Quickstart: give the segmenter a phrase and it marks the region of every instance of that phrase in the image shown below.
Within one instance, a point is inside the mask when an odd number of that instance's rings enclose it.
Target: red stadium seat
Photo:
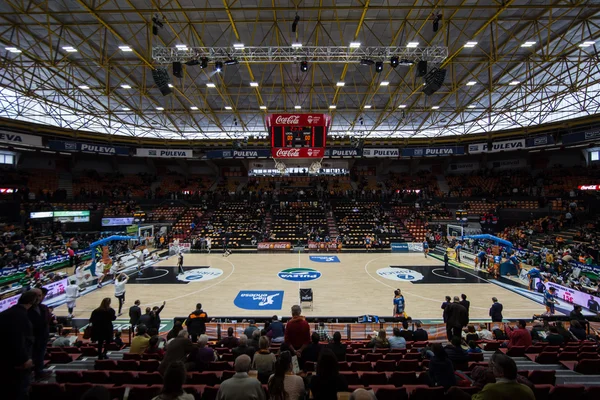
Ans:
[[[212,362],[209,364],[208,371],[222,371],[230,369],[230,366],[229,362],[225,361],[218,361],[216,362]]]
[[[201,385],[214,386],[220,383],[216,373],[212,372],[202,372],[200,373],[195,372],[188,374],[187,384]]]
[[[235,375],[235,371],[222,371],[221,376],[221,381],[224,381],[234,376]]]
[[[338,367],[339,371],[351,371],[350,367],[350,363],[341,361],[343,362],[338,362]]]
[[[129,395],[128,400],[146,400],[151,399],[159,395],[162,389],[162,385],[153,385],[151,386],[132,386]]]
[[[390,372],[395,371],[396,365],[396,361],[392,360],[380,360],[375,363],[375,371],[380,372],[384,372],[388,371]]]
[[[600,355],[599,357],[598,353],[592,352],[580,352],[577,357],[578,360],[580,361],[585,359],[586,360],[595,360],[600,359]]]
[[[139,369],[140,371],[153,372],[158,370],[160,363],[158,360],[143,360],[139,361]]]
[[[403,359],[406,360],[421,360],[422,357],[420,353],[415,353],[412,352],[405,354]]]
[[[82,381],[96,384],[107,384],[111,383],[109,377],[108,371],[99,371],[86,370],[82,371]]]
[[[600,386],[590,386],[586,389],[585,394],[583,400],[596,400],[600,398]]]
[[[64,388],[61,384],[55,383],[33,383],[31,386],[29,400],[64,400],[65,396]]]
[[[590,360],[584,359],[586,360],[579,361],[575,366],[574,371],[586,375],[600,375],[600,360]]]
[[[221,361],[231,362],[235,361],[234,354],[232,353],[225,353],[221,355]]]
[[[563,351],[559,353],[558,358],[559,361],[574,361],[578,360],[578,354],[575,350],[575,352],[569,351]]]
[[[384,358],[384,354],[382,353],[367,353],[364,357],[364,359],[365,361],[374,362],[385,359]]]
[[[363,372],[361,378],[362,383],[366,386],[379,385],[384,385],[388,384],[388,378],[384,372]]]
[[[363,356],[360,354],[346,354],[346,360],[347,362],[351,362],[355,361],[359,362],[363,361]]]
[[[84,393],[93,387],[93,383],[64,383],[65,393],[65,400],[80,400]]]
[[[65,364],[69,363],[73,361],[73,359],[70,354],[69,354],[65,352],[53,352],[51,353],[50,354],[50,363],[53,364]]]
[[[206,386],[203,391],[202,394],[202,400],[216,400],[218,391],[219,389],[219,385],[215,385],[217,386]]]
[[[404,354],[400,353],[389,353],[385,355],[385,360],[389,360],[398,361],[402,360],[404,356]]]
[[[81,352],[84,357],[97,357],[98,355],[97,348],[93,347],[81,347]]]
[[[553,385],[545,384],[537,384],[535,385],[534,386],[534,394],[536,398],[536,400],[549,400],[550,398],[550,392],[553,387]]]
[[[81,371],[75,370],[76,371],[70,370],[58,370],[55,374],[55,378],[57,383],[79,383],[83,382]]]
[[[525,351],[526,354],[536,354],[541,353],[544,349],[544,347],[543,346],[535,345],[530,345]]]
[[[142,358],[143,357],[139,354],[133,353],[124,353],[123,356],[123,360],[131,360],[140,361]]]
[[[525,355],[525,347],[523,346],[514,346],[509,349],[508,350],[506,354],[511,357],[524,357]]]
[[[139,384],[151,385],[164,383],[163,382],[163,377],[159,374],[161,373],[154,371],[156,372],[138,372],[137,375],[138,380]]]
[[[439,399],[443,399],[445,391],[443,387],[418,387],[410,394],[409,399],[412,400],[424,400]]]
[[[469,362],[483,362],[484,360],[484,354],[482,353],[468,353],[468,356]]]
[[[136,372],[128,371],[109,371],[109,380],[111,384],[118,385],[127,385],[138,384],[138,375]]]
[[[125,371],[138,371],[139,369],[139,362],[134,360],[118,360],[116,363],[116,370]]]
[[[529,371],[528,378],[533,384],[547,384],[554,385],[556,380],[556,370],[532,370],[534,371]]]
[[[408,400],[408,396],[405,388],[401,387],[383,387],[381,388],[377,388],[377,390],[374,390],[377,400]]]
[[[401,387],[405,385],[417,385],[417,377],[416,372],[393,372],[389,378],[389,383],[397,387]]]
[[[369,362],[351,362],[350,365],[350,369],[353,371],[372,371],[372,364]]]
[[[101,370],[105,371],[112,370],[116,370],[116,362],[113,360],[96,360],[94,365],[94,369],[97,370]]]
[[[550,400],[581,399],[583,396],[586,388],[582,385],[555,385],[550,391]]]
[[[340,376],[341,374],[345,379],[348,385],[362,385],[362,383],[358,373],[356,372],[340,372]]]
[[[558,353],[554,352],[547,352],[545,349],[543,353],[538,354],[536,358],[535,357],[535,362],[539,364],[558,364],[559,361],[558,357]]]
[[[398,362],[397,367],[398,371],[415,371],[419,370],[419,361],[415,360],[402,360]]]

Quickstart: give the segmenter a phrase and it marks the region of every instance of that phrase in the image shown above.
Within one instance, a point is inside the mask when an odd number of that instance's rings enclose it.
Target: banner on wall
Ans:
[[[136,151],[136,157],[145,157],[168,158],[193,158],[193,150],[177,149],[153,149],[137,148]]]
[[[492,161],[488,162],[487,165],[488,168],[492,168],[498,170],[510,169],[514,169],[525,168],[527,165],[526,160],[522,159],[506,159],[508,160]]]
[[[545,282],[546,288],[554,287],[556,291],[555,295],[560,299],[569,303],[579,305],[590,310],[591,311],[596,312],[600,311],[600,297],[591,295],[577,290],[559,285],[552,282]]]
[[[469,162],[465,163],[454,163],[449,165],[449,172],[459,172],[468,171],[479,170],[480,166],[479,167],[479,162]]]
[[[400,156],[400,150],[397,148],[363,148],[362,153],[364,157],[369,158],[396,158]]]
[[[308,244],[308,249],[313,250],[325,250],[330,251],[328,250],[336,251],[342,248],[342,245],[340,244],[335,243],[331,242],[321,242],[309,241]]]
[[[517,140],[510,140],[504,141],[492,142],[492,147],[488,149],[488,143],[477,143],[468,145],[468,152],[471,154],[477,154],[487,152],[492,153],[504,151],[511,151],[524,149],[526,147],[526,143],[525,139],[521,139]]]
[[[262,251],[289,251],[291,248],[291,243],[289,242],[259,242],[257,245],[257,250]]]
[[[0,143],[4,144],[15,145],[27,145],[41,147],[42,145],[42,138],[36,136],[24,134],[11,133],[5,132],[0,132]]]
[[[325,157],[335,158],[352,157],[361,157],[362,153],[360,149],[354,148],[327,148],[325,151]]]
[[[250,150],[246,149],[240,150],[235,150],[211,150],[206,153],[206,158],[209,159],[232,158],[269,158],[271,154],[270,149],[262,149]]]
[[[48,147],[52,150],[59,151],[78,152],[76,151],[108,155],[129,155],[129,147],[118,146],[100,145],[85,143],[65,141],[49,140]]]
[[[50,304],[52,299],[65,293],[66,288],[68,279],[66,278],[61,280],[53,282],[43,286],[48,292],[42,304]],[[4,311],[9,308],[17,304],[19,297],[20,299],[21,294],[13,296],[0,300],[0,312]]]
[[[545,136],[540,136],[526,139],[526,143],[528,148],[531,147],[546,146],[555,144],[554,139],[551,135],[543,135]]]
[[[600,140],[600,128],[595,128],[583,132],[579,132],[562,135],[561,139],[563,144],[570,144],[588,141],[591,140]]]
[[[464,146],[440,146],[438,147],[416,148],[406,148],[402,149],[402,157],[418,157],[439,156],[460,155],[464,154]]]

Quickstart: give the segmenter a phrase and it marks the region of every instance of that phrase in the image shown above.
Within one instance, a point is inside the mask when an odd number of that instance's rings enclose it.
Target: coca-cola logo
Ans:
[[[276,152],[276,157],[285,158],[291,158],[300,157],[300,149],[297,148],[293,149],[287,149],[279,148]]]
[[[581,185],[580,187],[579,185],[579,190],[596,190],[600,189],[600,185]]]
[[[300,121],[300,115],[293,115],[285,116],[279,115],[275,120],[275,124],[282,125],[298,125]]]

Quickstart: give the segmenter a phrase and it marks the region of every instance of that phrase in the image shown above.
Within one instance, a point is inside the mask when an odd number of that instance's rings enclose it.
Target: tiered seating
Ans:
[[[438,196],[442,195],[437,182],[437,177],[433,174],[421,171],[417,175],[397,174],[390,174],[386,184],[387,189],[393,192],[400,191],[400,192],[407,191],[411,192],[415,190],[424,190],[431,196]]]
[[[148,213],[147,214],[147,218],[148,222],[159,222],[174,221],[185,211],[185,207],[160,206],[156,209]]]
[[[264,217],[256,213],[256,208],[242,202],[229,202],[227,203],[220,203],[219,207],[213,214],[208,222],[198,233],[202,236],[208,236],[212,239],[212,248],[222,248],[223,238],[227,235],[230,247],[250,246],[252,236],[257,234],[264,221]]]
[[[275,241],[289,241],[294,243],[299,240],[305,241],[311,229],[323,232],[320,235],[322,239],[329,234],[327,224],[326,216],[324,210],[314,206],[310,206],[305,208],[297,208],[278,210],[272,213],[272,222],[270,232]],[[292,204],[299,204],[297,203],[289,203]]]
[[[108,217],[115,216],[132,216],[134,212],[140,208],[135,201],[114,201],[107,205],[104,212],[104,216]]]
[[[56,171],[52,170],[28,170],[29,175],[27,185],[30,191],[37,194],[37,193],[41,192],[44,194],[51,194],[55,192],[58,188],[58,177]]]
[[[202,208],[198,207],[190,207],[182,214],[178,221],[174,224],[173,229],[176,232],[183,232],[174,234],[173,237],[179,239],[186,239],[192,234],[191,225],[193,221],[196,225],[199,223],[203,213]]]

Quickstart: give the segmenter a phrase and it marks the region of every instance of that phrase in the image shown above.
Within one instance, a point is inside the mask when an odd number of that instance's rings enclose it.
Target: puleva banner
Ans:
[[[193,150],[177,149],[151,149],[137,148],[136,151],[136,157],[145,157],[168,158],[193,158]]]
[[[19,145],[19,144],[35,146],[40,147],[42,146],[42,138],[40,137],[24,134],[13,133],[3,132],[0,131],[0,143],[6,144]]]

